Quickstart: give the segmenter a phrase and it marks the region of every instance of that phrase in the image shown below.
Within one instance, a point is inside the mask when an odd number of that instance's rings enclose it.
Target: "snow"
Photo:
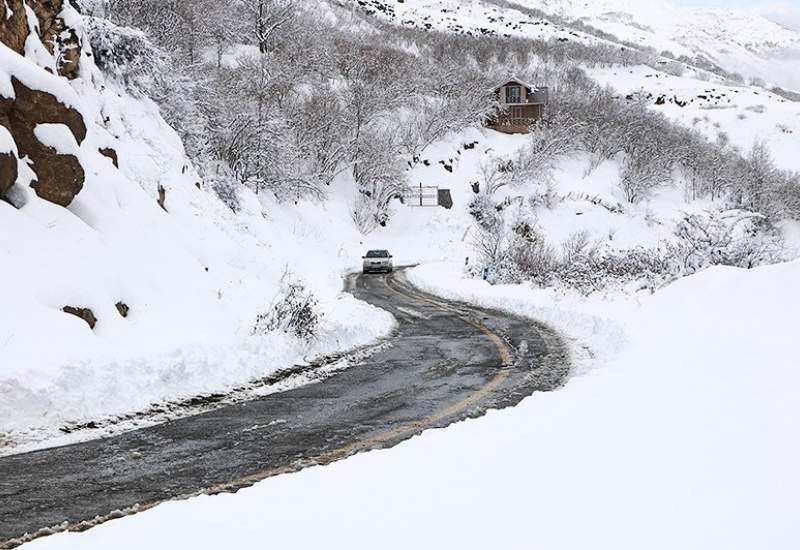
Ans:
[[[558,39],[575,41],[587,44],[607,43],[607,41],[585,33],[579,32],[548,20],[533,17],[511,6],[499,6],[490,1],[474,0],[467,2],[456,0],[426,0],[410,2],[392,2],[385,0],[348,0],[373,15],[397,24],[431,30],[480,36],[485,35],[508,37],[523,37],[544,40]]]
[[[66,210],[26,193],[27,203],[20,211],[0,202],[0,218],[10,238],[0,246],[0,264],[15,267],[0,272],[0,283],[17,291],[1,296],[0,431],[18,444],[0,452],[15,452],[52,443],[63,425],[101,420],[147,409],[151,404],[211,392],[226,391],[250,380],[324,354],[366,344],[390,332],[393,319],[342,294],[342,274],[358,267],[364,249],[388,248],[398,264],[472,259],[472,219],[466,211],[483,164],[510,155],[528,139],[474,128],[450,136],[430,147],[409,173],[410,184],[438,185],[451,191],[454,209],[411,208],[395,202],[390,224],[366,236],[357,233],[350,218],[353,183],[346,176],[337,180],[326,203],[277,204],[264,195],[241,192],[242,211],[235,216],[208,191],[195,188],[200,178],[187,159],[177,134],[165,124],[153,102],[129,96],[107,81],[102,92],[91,82],[104,82],[98,72],[67,85],[74,102],[80,103],[90,131],[78,150],[88,172],[84,189]],[[610,160],[587,175],[588,158],[577,156],[560,162],[554,184],[556,199],[552,209],[538,209],[537,224],[555,248],[576,232],[584,231],[618,249],[656,245],[672,237],[674,222],[685,214],[715,206],[705,201],[685,202],[681,189],[664,189],[639,205],[627,205],[619,191],[619,163]],[[318,296],[325,314],[322,337],[311,346],[275,334],[262,341],[249,335],[255,317],[269,306],[278,290],[278,282],[287,269],[306,282]],[[58,125],[39,125],[36,135],[62,153],[77,147]],[[787,154],[799,132],[770,136],[785,166],[796,162],[796,155]],[[732,115],[719,126],[744,145],[756,135]],[[91,308],[100,321],[93,332],[80,320],[60,311],[66,305]],[[746,112],[752,117],[772,121],[793,106],[770,95],[765,113]],[[650,68],[634,68],[629,77],[617,79],[623,89],[640,89]],[[705,83],[676,78],[655,81],[694,92]],[[667,105],[668,114],[687,123],[698,108]],[[502,190],[496,199],[531,195],[533,186]],[[119,170],[97,149],[111,146],[119,153]],[[591,198],[625,206],[620,214],[585,199]],[[761,99],[738,93],[742,111]],[[114,306],[120,300],[130,307],[129,317],[123,320]],[[156,204],[159,186],[166,190],[166,212]],[[611,69],[592,73],[598,80],[618,78]],[[710,118],[728,111],[708,110]],[[46,333],[48,346],[39,345]]]
[[[16,149],[16,145],[10,133],[4,126],[0,126],[0,153],[13,153],[16,155],[17,151]]]
[[[680,6],[668,1],[601,0],[589,3],[582,0],[520,0],[518,3],[569,19],[580,20],[596,28],[614,35],[619,39],[654,48],[658,53],[666,50],[677,56],[686,55],[690,57],[703,56],[731,73],[737,72],[749,77],[758,77],[788,88],[800,89],[800,81],[796,69],[800,44],[800,33],[783,27],[756,14],[732,9]]]
[[[68,127],[63,124],[56,124],[46,123],[37,125],[34,129],[34,134],[39,142],[48,147],[54,149],[57,154],[80,156],[80,151],[74,136]]]
[[[67,127],[59,124],[38,124],[35,137],[59,153],[79,156],[86,172],[84,187],[67,209],[39,199],[26,185],[30,169],[20,162],[20,179],[9,198],[19,209],[1,201],[0,284],[6,290],[0,298],[0,455],[75,440],[62,437],[60,427],[92,421],[98,422],[149,409],[152,405],[207,393],[227,391],[280,370],[370,343],[392,331],[393,317],[342,293],[342,275],[359,266],[363,246],[346,213],[331,214],[323,204],[283,205],[241,190],[242,211],[235,215],[211,191],[196,188],[200,178],[187,158],[178,135],[165,123],[153,101],[132,97],[105,77],[84,57],[81,77],[69,84],[0,45],[0,92],[12,98],[11,75],[34,88],[52,92],[64,105],[79,106],[87,125],[87,137],[79,147]],[[283,333],[251,336],[255,318],[269,309],[287,272],[304,283],[317,295],[323,316],[318,337],[309,343]],[[99,321],[93,331],[84,321],[61,311],[65,306],[90,308]],[[97,149],[111,146],[119,153],[119,170]],[[13,142],[3,129],[0,148],[14,151]],[[160,187],[166,191],[165,211],[156,203]],[[130,307],[126,319],[116,309],[119,301]],[[75,437],[99,437],[107,433],[88,431]]]
[[[351,548],[402,548],[414,547],[507,548],[538,546],[555,549],[595,548],[622,549],[794,549],[800,542],[795,510],[800,481],[795,469],[800,457],[800,406],[795,395],[800,376],[796,367],[794,312],[800,308],[800,261],[747,271],[715,267],[624,307],[608,309],[609,321],[626,326],[630,343],[605,365],[600,362],[556,392],[535,394],[517,407],[425,433],[390,450],[369,452],[332,465],[269,479],[239,493],[167,503],[141,514],[109,522],[82,534],[60,534],[27,544],[32,549],[178,547],[260,549],[266,535],[273,546]],[[414,276],[436,288],[446,283],[447,293],[527,314],[545,302],[523,292],[509,302],[501,292],[453,277],[452,267],[422,268]],[[593,308],[576,302],[550,305],[557,310]]]
[[[385,0],[349,0],[355,5],[380,18],[402,25],[462,34],[522,37],[544,40],[568,40],[586,44],[609,43],[606,39],[571,28],[572,22],[580,22],[614,36],[618,40],[677,56],[702,57],[711,61],[730,73],[740,73],[747,77],[757,77],[787,88],[800,89],[800,79],[796,70],[800,54],[800,33],[785,28],[756,14],[735,10],[680,6],[664,0],[643,2],[628,0],[608,0],[589,2],[582,0],[520,0],[506,4],[496,4],[488,0],[429,0],[409,2],[393,2]],[[534,16],[528,15],[523,8],[533,8],[540,13]]]

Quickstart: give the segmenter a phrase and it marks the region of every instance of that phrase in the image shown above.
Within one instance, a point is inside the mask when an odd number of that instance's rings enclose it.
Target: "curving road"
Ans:
[[[262,479],[315,464],[328,463],[367,449],[390,447],[426,429],[445,426],[460,419],[482,415],[487,409],[511,406],[535,391],[549,391],[563,384],[569,372],[569,361],[561,340],[550,329],[524,319],[451,302],[427,295],[409,285],[401,272],[389,275],[354,275],[347,280],[349,293],[393,313],[399,326],[382,349],[360,363],[318,383],[104,439],[0,458],[0,548],[11,548],[27,540],[63,529],[78,530],[170,500],[205,493],[233,491]]]

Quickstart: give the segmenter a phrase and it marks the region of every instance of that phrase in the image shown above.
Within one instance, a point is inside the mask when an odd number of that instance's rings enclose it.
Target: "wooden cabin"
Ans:
[[[513,78],[494,89],[499,105],[499,111],[487,121],[487,127],[505,133],[528,133],[531,125],[542,118],[548,101],[548,88],[534,86],[518,79]]]

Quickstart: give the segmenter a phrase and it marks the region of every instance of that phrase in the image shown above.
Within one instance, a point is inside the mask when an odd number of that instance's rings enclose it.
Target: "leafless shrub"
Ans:
[[[318,301],[312,291],[308,290],[303,283],[287,272],[282,281],[280,290],[268,312],[258,315],[251,332],[254,335],[262,335],[276,331],[281,331],[295,336],[302,339],[309,340],[315,336],[322,314],[318,310]]]
[[[707,212],[703,214],[687,214],[678,224],[675,230],[677,241],[666,248],[676,275],[690,274],[712,265],[722,265],[749,268],[765,264],[774,263],[781,260],[783,247],[778,233],[773,230],[763,215],[742,211],[732,211],[723,213]]]

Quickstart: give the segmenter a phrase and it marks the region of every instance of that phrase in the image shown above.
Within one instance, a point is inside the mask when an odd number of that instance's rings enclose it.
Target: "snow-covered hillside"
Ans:
[[[335,0],[344,5],[350,4],[358,7],[368,14],[396,24],[424,29],[476,36],[522,37],[546,40],[552,39],[565,41],[576,40],[585,43],[599,43],[598,38],[569,28],[544,18],[536,17],[522,11],[507,6],[494,4],[491,0],[425,0],[410,2],[397,2],[390,0]]]
[[[598,2],[587,2],[583,0],[527,0],[505,1],[483,0],[426,0],[410,2],[397,2],[390,0],[337,0],[358,6],[369,14],[405,26],[480,36],[520,37],[546,40],[575,41],[582,44],[606,44],[618,41],[631,44],[676,58],[680,57],[717,66],[730,73],[738,73],[747,78],[762,78],[765,82],[792,89],[800,89],[800,78],[796,69],[800,60],[800,33],[790,30],[757,15],[733,10],[688,8],[663,0],[655,2],[639,2],[631,0],[605,0]]]
[[[743,151],[749,150],[757,139],[767,142],[778,164],[786,169],[800,171],[800,159],[794,152],[800,148],[800,103],[791,101],[758,87],[732,85],[697,78],[697,72],[688,70],[681,77],[643,66],[590,69],[589,74],[602,85],[611,87],[629,101],[645,100],[653,109],[686,126],[700,130],[713,142],[721,133],[730,138],[732,143]]]
[[[800,33],[788,29],[755,14],[727,9],[693,8],[678,5],[665,0],[638,2],[634,0],[604,0],[593,2],[581,0],[516,0],[518,4],[528,6],[572,20],[578,20],[630,42],[654,48],[659,52],[666,50],[677,56],[697,57],[701,56],[732,73],[740,73],[746,77],[759,77],[784,87],[800,89],[800,80],[796,68],[800,58]]]

